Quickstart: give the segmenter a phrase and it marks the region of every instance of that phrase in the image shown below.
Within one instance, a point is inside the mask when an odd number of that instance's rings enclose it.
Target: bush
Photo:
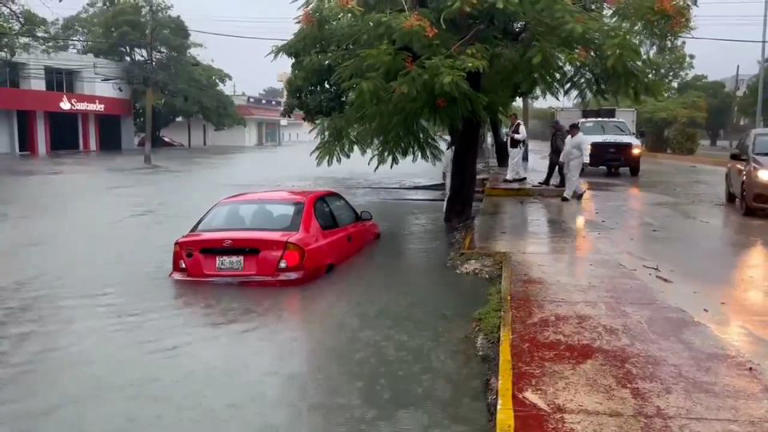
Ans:
[[[668,146],[671,152],[675,154],[688,155],[693,155],[698,151],[699,145],[699,137],[697,129],[681,124],[676,124],[669,130],[668,141]]]

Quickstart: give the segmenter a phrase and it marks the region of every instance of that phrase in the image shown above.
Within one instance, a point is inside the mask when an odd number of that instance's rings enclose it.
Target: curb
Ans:
[[[699,156],[691,156],[646,152],[642,154],[644,158],[667,161],[681,163],[696,164],[719,167],[726,167],[730,164],[730,159],[722,159]]]
[[[541,197],[554,198],[559,197],[563,194],[563,189],[543,188],[535,188],[531,187],[525,188],[509,188],[493,186],[487,186],[485,190],[485,196],[494,197]]]
[[[502,272],[501,294],[502,298],[502,316],[500,332],[499,351],[498,390],[496,417],[496,432],[513,432],[515,428],[515,418],[513,402],[513,378],[511,344],[511,313],[510,309],[511,273],[511,261],[509,256],[505,254]]]

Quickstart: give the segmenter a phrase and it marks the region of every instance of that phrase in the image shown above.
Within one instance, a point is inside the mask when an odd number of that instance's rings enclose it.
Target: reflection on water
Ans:
[[[764,339],[768,339],[768,329],[766,311],[768,311],[768,252],[763,242],[759,241],[742,254],[734,271],[733,278],[733,289],[729,292],[726,302],[727,306],[725,310],[731,321],[731,327],[744,327],[754,334]],[[732,330],[735,337],[744,333],[740,330]]]

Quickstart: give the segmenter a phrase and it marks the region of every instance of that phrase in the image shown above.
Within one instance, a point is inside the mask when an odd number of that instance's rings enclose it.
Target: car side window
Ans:
[[[318,223],[323,230],[330,230],[334,229],[338,227],[338,225],[330,207],[326,200],[321,198],[316,202],[314,207],[315,211],[315,216]]]
[[[736,150],[742,155],[746,155],[748,153],[747,149],[747,145],[748,135],[744,135],[739,141],[736,146]]]
[[[334,216],[340,227],[344,227],[353,224],[359,220],[358,214],[354,208],[343,198],[337,195],[330,195],[325,198],[330,206]]]

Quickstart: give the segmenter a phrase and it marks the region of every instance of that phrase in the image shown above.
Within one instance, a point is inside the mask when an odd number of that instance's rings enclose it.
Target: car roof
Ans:
[[[327,190],[273,190],[275,191],[251,192],[243,193],[231,196],[220,201],[223,202],[251,201],[255,200],[276,201],[304,202],[314,196],[321,196],[334,193],[333,191]]]

